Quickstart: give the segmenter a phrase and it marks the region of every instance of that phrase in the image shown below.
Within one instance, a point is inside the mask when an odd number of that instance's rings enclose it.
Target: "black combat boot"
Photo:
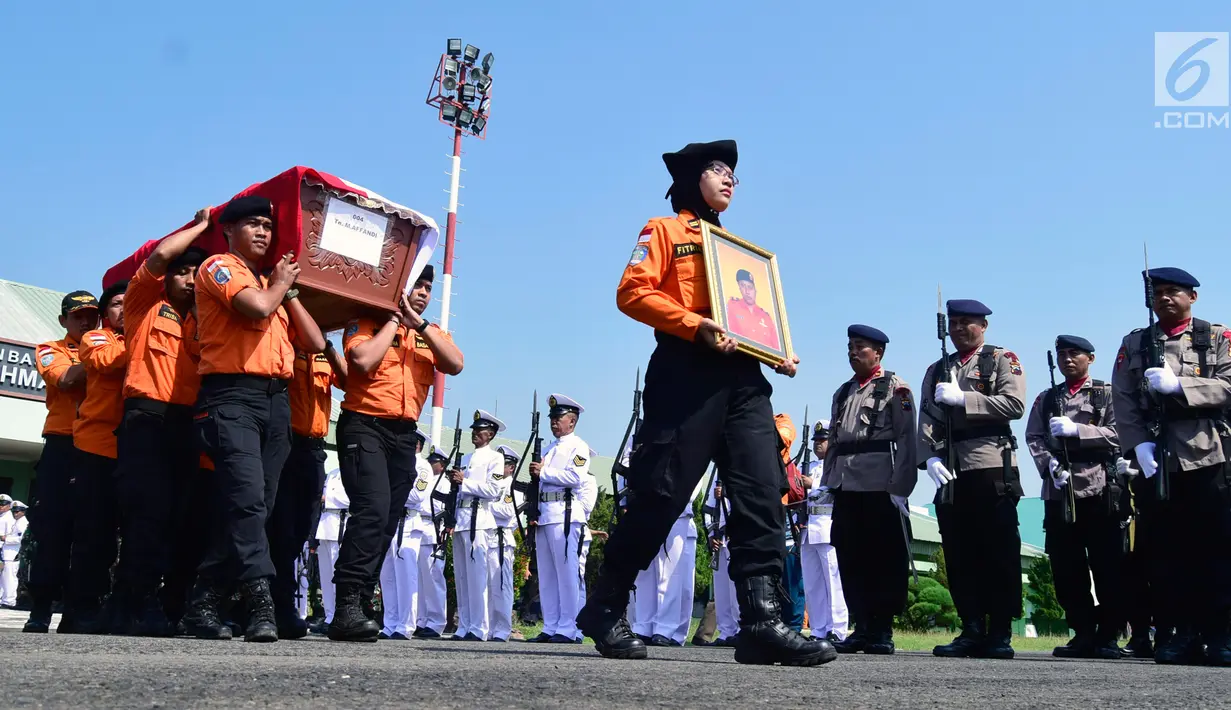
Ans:
[[[46,597],[39,595],[33,597],[30,615],[22,630],[25,633],[40,633],[44,634],[49,632],[52,615],[52,601]]]
[[[130,604],[127,633],[134,636],[153,637],[169,637],[174,635],[175,628],[168,620],[163,610],[162,604],[154,590],[143,589],[134,592]]]
[[[283,594],[278,594],[274,598],[275,622],[279,639],[284,640],[305,638],[309,632],[309,625],[299,614],[297,606],[292,597],[283,598]]]
[[[893,641],[892,617],[883,615],[874,615],[873,620],[871,634],[864,649],[864,653],[870,655],[892,655],[895,651],[895,645]]]
[[[72,622],[68,624],[62,623],[57,629],[57,633],[83,634],[94,635],[107,635],[111,629],[111,617],[103,607],[96,602],[74,604],[71,608],[67,608],[62,618],[68,617]]]
[[[1144,633],[1135,630],[1128,642],[1122,650],[1122,655],[1129,658],[1148,659],[1154,659],[1154,649],[1149,635],[1149,631],[1147,628]]]
[[[274,606],[270,586],[270,579],[263,577],[243,583],[243,592],[248,612],[247,624],[244,634],[244,640],[248,642],[275,642],[279,640]]]
[[[631,589],[614,581],[605,565],[600,571],[592,593],[576,619],[579,630],[594,641],[597,649],[603,657],[618,659],[643,659],[647,657],[646,644],[633,634],[626,620],[625,611]]]
[[[1054,647],[1053,656],[1058,658],[1091,659],[1096,657],[1095,649],[1096,645],[1094,630],[1090,628],[1084,628],[1075,629],[1075,634],[1066,645]]]
[[[221,621],[219,607],[228,594],[225,589],[215,585],[202,578],[198,577],[191,592],[189,604],[182,619],[186,633],[199,639],[210,640],[230,640],[232,636],[232,629]]]
[[[994,659],[1009,660],[1014,658],[1015,652],[1011,645],[1012,636],[1011,619],[993,617],[989,619],[988,633],[981,657]]]
[[[1093,649],[1094,657],[1106,660],[1117,660],[1124,657],[1123,651],[1117,643],[1118,629],[1112,628],[1105,629],[1100,628],[1096,636]]]
[[[838,653],[827,640],[807,638],[789,628],[781,621],[778,592],[778,578],[770,576],[759,576],[745,579],[735,584],[740,612],[740,632],[736,642],[734,657],[736,662],[755,665],[814,666],[833,661]]]
[[[1207,665],[1219,667],[1231,667],[1231,630],[1228,623],[1228,614],[1223,612],[1207,623],[1205,627],[1204,640],[1206,644],[1205,654]]]
[[[364,585],[359,588],[359,593],[360,603],[363,613],[367,619],[378,622],[374,599],[375,595],[375,590],[373,585]]]
[[[329,639],[337,641],[376,642],[382,628],[365,614],[362,606],[360,585],[348,584],[339,584],[337,588],[336,606],[333,619],[328,628],[327,634]]]
[[[862,617],[855,619],[854,630],[846,639],[832,644],[836,651],[841,654],[853,654],[865,650],[870,632],[868,620]]]
[[[948,644],[936,646],[933,650],[933,654],[938,657],[961,658],[976,658],[981,656],[986,640],[986,629],[984,619],[981,617],[973,620],[963,620],[963,629],[960,635]]]
[[[1205,658],[1205,652],[1200,638],[1188,624],[1177,627],[1175,633],[1164,643],[1160,642],[1157,646],[1155,656],[1156,663],[1171,665],[1203,665]]]

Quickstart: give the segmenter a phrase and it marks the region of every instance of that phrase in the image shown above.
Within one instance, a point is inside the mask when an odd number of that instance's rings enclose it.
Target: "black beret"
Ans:
[[[753,278],[751,274],[748,270],[743,269],[739,269],[736,273],[736,281],[744,281],[753,282]]]
[[[79,290],[67,294],[63,297],[61,305],[61,315],[67,316],[69,314],[82,309],[93,309],[97,310],[99,306],[98,302],[90,292],[83,290]]]
[[[734,172],[738,159],[737,146],[735,140],[721,140],[705,143],[690,143],[681,150],[676,152],[663,154],[662,158],[674,182],[698,180],[702,169],[710,163],[715,161],[722,162]],[[671,194],[670,189],[667,194]]]
[[[126,279],[116,283],[104,290],[99,301],[102,308],[106,308],[111,300],[117,295],[125,293],[129,283]]]
[[[428,263],[415,281],[416,284],[420,281],[434,282],[434,265]]]
[[[1187,288],[1196,288],[1200,286],[1199,281],[1187,272],[1181,269],[1173,267],[1160,267],[1149,270],[1149,277],[1153,282],[1158,283],[1172,284]],[[1142,273],[1144,278],[1145,272]]]
[[[232,200],[226,205],[218,219],[220,224],[233,224],[247,218],[260,216],[272,218],[272,204],[268,198],[251,195]]]
[[[176,271],[185,266],[197,267],[208,257],[207,252],[198,247],[191,247],[179,256],[171,261],[168,265],[167,269],[168,273]]]
[[[867,325],[857,324],[849,325],[847,332],[848,338],[859,338],[883,344],[887,344],[889,340],[888,336],[882,331],[876,328]]]
[[[1094,347],[1090,341],[1084,338],[1073,335],[1058,335],[1055,342],[1055,347],[1057,351],[1064,349],[1075,349],[1090,353],[1095,352]]]
[[[949,316],[987,316],[992,314],[992,310],[979,301],[971,299],[956,299],[947,301],[947,311]]]

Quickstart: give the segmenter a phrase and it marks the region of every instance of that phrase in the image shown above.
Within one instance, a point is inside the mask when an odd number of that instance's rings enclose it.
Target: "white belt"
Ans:
[[[566,500],[566,494],[571,493],[571,489],[563,491],[540,493],[539,498],[540,502],[562,502]]]

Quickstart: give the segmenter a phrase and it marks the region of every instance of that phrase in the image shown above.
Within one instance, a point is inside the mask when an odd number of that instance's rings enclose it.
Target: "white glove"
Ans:
[[[1065,415],[1060,417],[1052,417],[1049,422],[1050,430],[1053,437],[1078,437],[1078,425]]]
[[[934,394],[934,400],[938,403],[952,406],[963,405],[965,400],[965,394],[956,383],[947,382],[937,384]]]
[[[926,464],[926,471],[938,488],[954,480],[955,476],[947,469],[938,457],[931,457]]]
[[[1052,480],[1052,484],[1056,490],[1062,490],[1069,482],[1071,475],[1069,471],[1062,469],[1058,471],[1053,471]]]
[[[1138,465],[1144,475],[1148,479],[1152,478],[1157,472],[1158,466],[1155,460],[1155,444],[1152,442],[1144,442],[1136,445],[1135,450]]]
[[[1181,385],[1178,377],[1171,369],[1168,364],[1163,367],[1154,367],[1146,369],[1144,373],[1149,383],[1150,388],[1156,392],[1166,395],[1170,395],[1178,393],[1181,389]]]
[[[1116,460],[1116,470],[1118,475],[1126,476],[1128,478],[1133,478],[1141,472],[1138,469],[1132,466],[1131,462],[1127,459],[1121,457]]]
[[[907,505],[907,498],[904,496],[895,495],[891,494],[891,499],[893,503],[903,515],[909,517],[909,511]]]

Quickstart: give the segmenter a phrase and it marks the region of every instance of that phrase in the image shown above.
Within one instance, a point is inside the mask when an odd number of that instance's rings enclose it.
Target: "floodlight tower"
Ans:
[[[441,280],[441,316],[439,325],[442,330],[449,332],[457,206],[460,183],[462,137],[468,133],[484,140],[490,111],[492,80],[490,74],[494,60],[490,51],[479,60],[480,50],[471,44],[463,45],[461,39],[452,38],[447,41],[447,50],[441,57],[428,95],[427,104],[437,109],[439,121],[451,127],[453,132],[452,166],[446,227],[443,276]],[[445,376],[437,371],[433,385],[431,438],[434,443],[440,443],[444,406]]]

